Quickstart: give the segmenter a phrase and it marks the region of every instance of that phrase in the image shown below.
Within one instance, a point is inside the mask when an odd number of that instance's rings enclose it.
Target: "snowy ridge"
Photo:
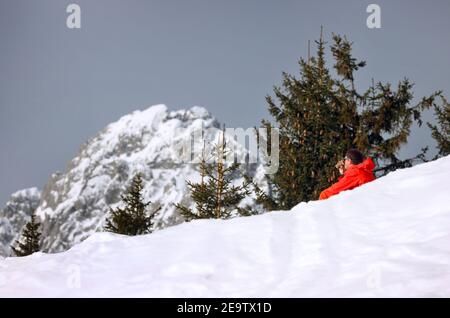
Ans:
[[[22,230],[23,226],[31,219],[31,215],[36,209],[39,204],[41,194],[37,188],[29,188],[13,193],[3,209],[0,210],[0,255],[11,255],[10,245],[18,239],[18,235]]]
[[[65,297],[270,297],[450,297],[450,209],[448,192],[450,179],[450,156],[436,161],[397,171],[354,190],[345,192],[328,200],[299,204],[290,211],[279,211],[256,216],[226,220],[200,220],[171,227],[146,236],[128,237],[106,233],[98,233],[66,252],[48,255],[39,253],[23,258],[10,258],[0,261],[0,297],[44,297],[48,296]]]
[[[43,252],[58,252],[63,251],[82,241],[97,231],[101,231],[110,207],[115,208],[120,202],[120,196],[129,186],[133,177],[138,172],[142,174],[144,184],[143,197],[152,202],[151,210],[162,207],[156,219],[158,229],[183,222],[183,220],[175,209],[173,203],[191,204],[185,180],[195,181],[199,179],[198,167],[180,161],[181,144],[189,143],[193,129],[206,129],[206,139],[212,141],[218,138],[220,130],[219,122],[203,107],[195,106],[187,110],[169,111],[167,106],[160,104],[124,116],[115,122],[110,124],[81,147],[78,154],[69,164],[64,173],[55,173],[44,187],[36,211],[42,224]],[[16,236],[27,219],[22,218],[18,225],[12,227],[7,239],[0,240],[0,255],[7,255],[12,238]],[[259,183],[264,175],[263,165],[253,165],[248,173]],[[243,152],[244,148],[237,143],[237,153]],[[242,181],[236,178],[235,182]]]

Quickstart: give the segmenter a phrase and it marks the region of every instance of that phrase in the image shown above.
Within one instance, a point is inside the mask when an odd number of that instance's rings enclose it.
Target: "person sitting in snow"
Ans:
[[[336,167],[342,175],[339,180],[328,188],[322,191],[319,197],[319,200],[323,200],[346,190],[350,190],[369,182],[373,181],[375,178],[373,171],[375,165],[371,158],[369,157],[365,159],[362,153],[356,149],[351,149],[347,151],[345,158],[337,163]]]

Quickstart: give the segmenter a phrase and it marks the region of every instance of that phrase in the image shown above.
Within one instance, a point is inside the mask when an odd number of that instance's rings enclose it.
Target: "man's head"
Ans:
[[[356,165],[360,163],[364,160],[364,157],[362,153],[356,149],[351,149],[347,151],[344,162],[345,168],[345,169],[349,169],[348,168],[351,164]]]

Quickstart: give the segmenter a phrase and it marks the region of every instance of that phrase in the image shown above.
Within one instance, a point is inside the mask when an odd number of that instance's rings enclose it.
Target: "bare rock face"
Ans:
[[[155,105],[143,111],[136,111],[119,119],[105,128],[81,147],[77,156],[70,161],[65,172],[53,174],[41,194],[35,189],[31,198],[25,197],[2,212],[5,216],[1,219],[0,246],[0,254],[8,255],[7,243],[16,235],[34,210],[42,223],[43,252],[58,252],[63,251],[87,238],[96,231],[102,231],[106,217],[110,210],[120,204],[120,196],[130,185],[135,174],[141,173],[144,181],[144,199],[153,203],[151,208],[162,207],[155,218],[158,230],[184,221],[172,204],[181,202],[191,204],[185,180],[199,181],[198,166],[180,161],[180,145],[190,143],[192,130],[201,128],[206,130],[206,140],[216,140],[220,132],[218,121],[204,108],[195,106],[187,110],[169,111],[165,105]],[[246,173],[262,182],[264,175],[264,167],[256,163]],[[236,144],[237,152],[245,150]],[[237,175],[235,182],[242,182]]]
[[[11,246],[16,241],[24,226],[31,218],[31,216],[39,205],[41,194],[37,188],[28,188],[30,189],[25,189],[12,194],[9,200],[6,204],[4,208],[0,210],[0,255],[7,256],[11,255]]]

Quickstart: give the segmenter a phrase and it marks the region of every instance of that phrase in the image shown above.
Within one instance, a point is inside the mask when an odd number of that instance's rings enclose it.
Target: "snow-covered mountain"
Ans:
[[[450,297],[450,156],[436,161],[397,171],[351,191],[347,191],[327,200],[299,204],[290,211],[280,211],[227,220],[200,220],[175,226],[145,236],[129,237],[107,233],[97,233],[68,251],[57,254],[36,253],[28,257],[0,259],[0,297],[207,297]]]
[[[191,143],[191,132],[196,129],[205,129],[205,139],[212,142],[218,138],[220,131],[219,122],[203,107],[195,106],[187,110],[171,111],[164,105],[155,105],[143,111],[136,111],[121,118],[108,126],[82,146],[77,156],[69,163],[65,173],[54,173],[40,194],[36,189],[29,193],[25,191],[13,196],[11,200],[0,214],[2,225],[0,235],[0,255],[9,255],[9,248],[34,209],[42,222],[43,251],[48,252],[59,252],[65,250],[87,238],[94,232],[102,230],[109,207],[115,207],[120,201],[120,195],[128,188],[135,173],[141,173],[144,181],[144,198],[153,202],[153,208],[162,207],[156,219],[158,228],[163,228],[183,221],[173,206],[173,203],[190,203],[190,199],[186,186],[186,180],[198,181],[199,175],[196,165],[188,164],[179,159],[183,144]],[[257,182],[263,183],[264,169],[260,163],[247,166],[247,172],[256,178]],[[236,146],[237,155],[244,154],[244,148],[233,140],[228,140],[230,145]],[[237,177],[235,182],[241,181]]]
[[[35,211],[39,204],[40,198],[40,191],[36,188],[31,188],[18,191],[16,193],[12,194],[9,200],[6,204],[4,208],[0,210],[0,255],[10,255],[10,245],[17,237],[17,233],[19,233],[23,227],[31,218],[32,213]]]

